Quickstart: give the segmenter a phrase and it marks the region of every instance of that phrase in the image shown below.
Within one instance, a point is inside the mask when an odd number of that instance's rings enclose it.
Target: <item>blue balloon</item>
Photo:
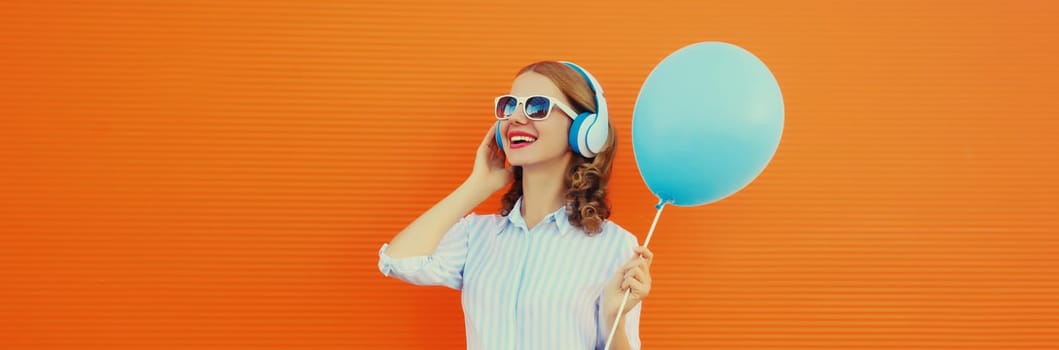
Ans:
[[[632,124],[632,140],[635,159],[644,182],[661,201],[680,206],[693,206],[711,203],[725,198],[745,187],[760,174],[772,158],[779,144],[784,122],[783,99],[777,81],[763,62],[749,52],[737,46],[721,42],[704,42],[690,45],[673,52],[656,66],[643,84],[635,105]]]

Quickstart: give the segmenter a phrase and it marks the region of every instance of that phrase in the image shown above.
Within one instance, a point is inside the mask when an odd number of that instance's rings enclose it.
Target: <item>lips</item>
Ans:
[[[530,133],[523,131],[519,131],[509,131],[508,136],[509,140],[510,148],[515,149],[531,146],[537,139],[536,136]]]

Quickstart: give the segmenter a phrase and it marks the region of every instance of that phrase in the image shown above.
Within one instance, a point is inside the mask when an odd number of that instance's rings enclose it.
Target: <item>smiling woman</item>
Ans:
[[[555,316],[587,314],[596,286],[584,281],[584,295],[557,288],[611,269],[632,253],[599,264],[600,257],[634,244],[610,223],[615,221],[645,240],[657,199],[642,182],[633,153],[632,114],[644,80],[664,56],[689,43],[720,39],[744,47],[768,63],[787,98],[784,140],[768,170],[739,194],[705,208],[668,208],[649,247],[664,258],[649,268],[655,280],[636,330],[636,309],[625,316],[627,339],[657,349],[824,350],[1038,350],[1059,348],[1059,120],[1059,64],[1059,1],[786,0],[708,1],[534,1],[530,6],[482,6],[486,1],[369,0],[361,1],[0,1],[0,319],[0,350],[458,349],[499,344],[517,329],[544,329],[531,317],[502,329],[477,324],[487,317],[501,324],[511,319],[461,308],[458,299]],[[495,137],[478,146],[497,120],[488,115],[496,95],[509,94],[519,69],[540,57],[570,57],[604,82],[618,141],[609,180],[599,181],[610,210],[591,245],[566,244],[539,233],[563,230],[562,240],[592,237],[573,228],[564,207],[567,192],[547,193],[528,166],[522,167],[524,198],[507,217],[494,217],[512,179],[496,157],[481,157],[475,185],[459,186],[470,174],[473,149],[495,150]],[[388,255],[431,257],[414,279],[452,270],[460,289],[416,287],[379,275],[379,245],[393,239]],[[518,90],[517,96],[544,95],[561,100],[577,114],[595,109],[584,79],[571,79],[572,89],[554,81],[561,94]],[[451,192],[454,204],[427,222],[400,244],[393,236]],[[536,145],[506,152],[537,151],[550,136],[519,107],[507,122],[537,135]],[[557,211],[527,234],[521,228],[538,205]],[[474,210],[457,206],[479,200],[471,190],[498,191]],[[557,338],[526,339],[525,349],[554,346]],[[442,235],[452,228],[467,235],[463,247]],[[556,323],[555,334],[595,329]],[[557,107],[545,121],[574,122]],[[488,271],[492,262],[515,265]],[[583,249],[575,260],[567,249]]]
[[[565,170],[564,180],[566,204],[571,207],[571,222],[576,226],[584,228],[588,232],[597,232],[603,220],[609,217],[610,209],[606,201],[606,185],[610,178],[612,162],[617,149],[617,133],[613,125],[607,123],[607,139],[601,152],[590,158],[574,152],[564,152],[564,163],[568,165]],[[546,101],[555,101],[554,105],[574,121],[581,115],[568,106],[573,105],[578,111],[594,113],[597,109],[593,91],[587,84],[590,80],[582,78],[574,69],[561,63],[545,61],[524,67],[516,79],[516,86],[537,87],[546,90],[553,86],[562,92],[551,91],[562,98],[547,98]],[[499,120],[498,130],[508,130],[510,150],[506,153],[513,167],[515,183],[503,197],[502,215],[507,215],[523,194],[522,182],[524,166],[523,152],[515,151],[525,146],[516,143],[515,136],[524,135],[536,138],[536,133],[524,131],[528,128],[546,128],[565,123],[565,131],[557,130],[553,133],[563,138],[551,140],[556,148],[566,147],[571,123],[564,118],[546,125],[548,113],[552,108],[536,108],[545,111],[541,121],[530,125],[524,125],[517,119],[512,122],[513,108],[506,114],[496,114]],[[527,119],[534,120],[534,116],[526,113]],[[530,97],[526,103],[535,101]],[[527,104],[525,109],[532,109]]]
[[[610,220],[606,188],[616,147],[614,127],[609,123],[601,86],[586,72],[574,64],[548,61],[531,64],[519,71],[508,94],[495,98],[496,126],[490,128],[480,144],[472,173],[460,187],[408,226],[379,250],[379,268],[383,273],[419,285],[442,285],[461,290],[469,349],[529,348],[538,349],[578,349],[601,348],[620,311],[615,349],[639,349],[639,302],[650,293],[652,252],[638,246],[636,237]],[[464,215],[495,192],[510,184],[499,215]],[[632,289],[632,302],[623,311],[619,307],[626,289]]]

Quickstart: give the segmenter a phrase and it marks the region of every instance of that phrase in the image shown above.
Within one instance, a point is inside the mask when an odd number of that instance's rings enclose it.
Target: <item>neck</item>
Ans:
[[[546,216],[556,211],[564,205],[566,189],[564,185],[565,172],[569,160],[568,156],[558,158],[551,162],[522,167],[522,179],[523,193],[521,209],[521,213],[526,222],[528,228],[532,229]]]

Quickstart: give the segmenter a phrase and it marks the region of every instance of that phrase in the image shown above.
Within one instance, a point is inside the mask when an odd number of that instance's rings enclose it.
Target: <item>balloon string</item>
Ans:
[[[650,242],[654,232],[656,226],[663,209],[667,201],[662,201],[656,206],[657,210],[656,215],[653,220],[652,224],[649,230],[647,237],[645,241],[644,246],[646,248]]]
[[[631,292],[631,288],[626,290],[621,304],[610,331],[604,350],[609,350],[614,336],[620,320],[623,315],[625,307],[629,298]],[[656,206],[657,211],[648,233],[647,237],[643,246],[646,248],[649,244],[662,211],[667,201],[662,201]],[[641,260],[642,256],[640,256]]]

